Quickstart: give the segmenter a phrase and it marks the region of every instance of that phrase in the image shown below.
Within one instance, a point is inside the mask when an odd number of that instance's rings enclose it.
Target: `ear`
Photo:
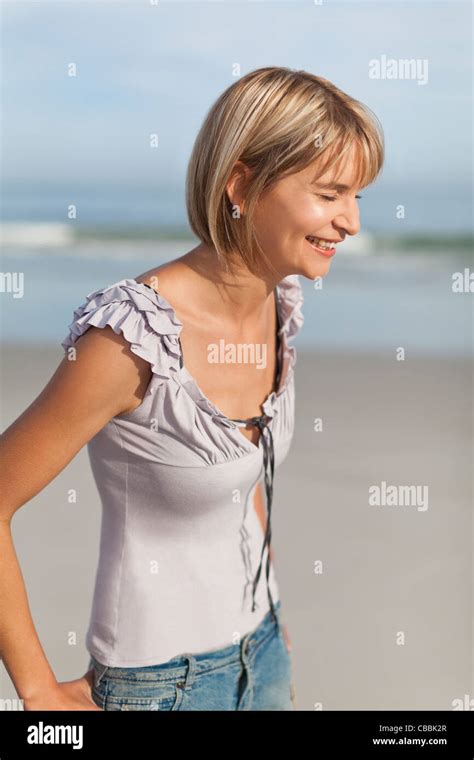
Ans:
[[[244,212],[245,196],[248,182],[252,174],[252,170],[241,161],[237,161],[234,165],[229,179],[226,185],[226,193],[232,206],[238,206],[241,214]]]

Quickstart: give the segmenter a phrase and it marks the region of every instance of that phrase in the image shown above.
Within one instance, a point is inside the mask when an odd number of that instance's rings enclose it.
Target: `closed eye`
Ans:
[[[321,195],[320,193],[319,197],[320,197],[324,200],[330,202],[336,201],[338,197],[339,196],[335,196]],[[356,199],[360,199],[363,197],[360,195],[356,195],[355,197]]]

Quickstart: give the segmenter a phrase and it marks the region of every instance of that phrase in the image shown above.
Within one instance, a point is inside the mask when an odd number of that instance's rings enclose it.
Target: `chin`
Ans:
[[[298,263],[296,274],[306,277],[307,279],[314,280],[319,277],[325,277],[329,272],[331,264],[331,259],[321,261],[317,260],[305,260]]]

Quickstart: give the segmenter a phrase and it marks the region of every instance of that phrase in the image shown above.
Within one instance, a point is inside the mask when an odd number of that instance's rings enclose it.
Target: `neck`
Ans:
[[[191,269],[196,280],[196,286],[205,299],[206,304],[213,315],[225,317],[231,315],[233,320],[242,326],[248,322],[252,322],[268,314],[269,303],[272,299],[272,293],[281,278],[254,274],[243,264],[234,265],[234,270],[232,274],[228,272],[218,258],[215,250],[203,244],[199,245],[179,259],[181,263]]]

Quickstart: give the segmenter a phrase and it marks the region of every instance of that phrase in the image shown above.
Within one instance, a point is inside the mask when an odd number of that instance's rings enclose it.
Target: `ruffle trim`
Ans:
[[[74,311],[68,334],[61,344],[66,351],[90,326],[103,327],[109,325],[116,334],[122,333],[130,345],[131,351],[150,363],[153,373],[164,380],[169,379],[181,370],[185,385],[199,407],[209,414],[219,418],[227,426],[236,426],[212,402],[203,395],[198,386],[181,362],[182,357],[179,336],[183,326],[170,303],[150,286],[129,278],[90,293],[86,296],[86,301]],[[289,344],[301,328],[305,319],[302,312],[303,298],[302,288],[297,275],[289,275],[278,284],[280,325],[279,334],[281,340],[283,362],[282,375],[283,381],[277,391],[272,391],[262,405],[262,409],[269,417],[273,416],[279,397],[285,389],[296,360],[295,347]]]
[[[286,340],[288,341],[294,338],[304,324],[304,316],[302,310],[304,300],[302,288],[297,274],[288,276],[278,283],[278,288],[282,294],[282,298],[280,299],[281,309],[282,323],[280,327],[280,332],[285,334]]]
[[[77,340],[91,325],[102,328],[109,325],[117,335],[121,332],[130,345],[131,351],[150,363],[153,373],[164,379],[172,378],[172,373],[179,371],[181,352],[179,342],[179,336],[182,326],[170,304],[152,288],[132,279],[124,279],[107,287],[88,293],[86,302],[77,308],[73,314],[73,320],[69,326],[69,335],[60,343],[65,350],[74,345]]]

